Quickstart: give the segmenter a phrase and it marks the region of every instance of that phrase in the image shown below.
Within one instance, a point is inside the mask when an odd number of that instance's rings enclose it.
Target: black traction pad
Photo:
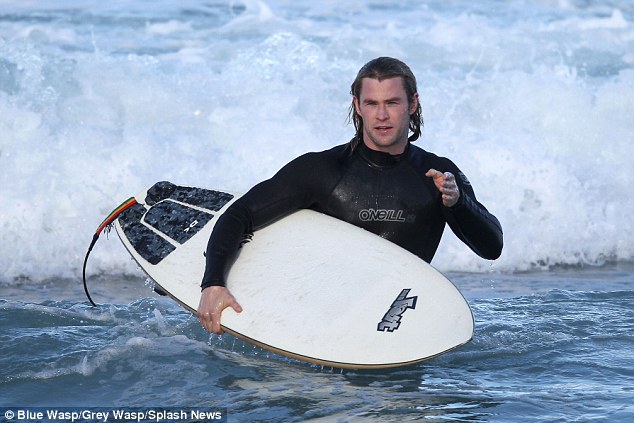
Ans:
[[[144,222],[158,230],[180,244],[184,243],[188,240],[213,218],[212,214],[199,210],[188,207],[170,200],[163,200],[149,209],[145,215]]]
[[[143,205],[138,204],[123,212],[118,219],[121,228],[135,250],[149,263],[156,265],[176,249],[174,245],[142,223],[144,222],[179,244],[183,244],[204,227],[215,216],[211,213],[179,203],[187,204],[213,211],[221,210],[234,196],[228,193],[200,188],[178,186],[166,181],[155,183],[148,191],[145,201],[151,208],[147,209]]]
[[[147,205],[152,206],[165,199],[172,199],[184,203],[207,209],[211,211],[218,211],[233,198],[233,195],[218,191],[201,188],[178,186],[167,181],[163,181],[155,184],[147,191],[147,195],[145,201]]]
[[[140,222],[146,211],[145,207],[140,204],[136,205],[122,212],[118,218],[119,223],[124,233],[134,248],[145,260],[154,265],[158,264],[161,260],[170,254],[175,248],[173,245]]]

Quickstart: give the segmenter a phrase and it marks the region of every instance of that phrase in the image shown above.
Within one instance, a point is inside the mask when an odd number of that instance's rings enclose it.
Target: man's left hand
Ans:
[[[434,183],[438,190],[441,192],[443,205],[447,207],[452,207],[457,203],[460,197],[460,192],[454,176],[451,172],[447,172],[443,173],[434,169],[430,169],[425,175],[425,176],[433,178]]]

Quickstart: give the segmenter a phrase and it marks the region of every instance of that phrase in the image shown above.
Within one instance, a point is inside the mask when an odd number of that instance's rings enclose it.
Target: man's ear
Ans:
[[[413,99],[410,105],[409,106],[409,115],[411,115],[415,113],[418,107],[419,103],[419,95],[416,91],[416,93],[414,93]]]
[[[356,114],[359,115],[360,115],[360,110],[358,98],[355,96],[353,96],[353,102]]]

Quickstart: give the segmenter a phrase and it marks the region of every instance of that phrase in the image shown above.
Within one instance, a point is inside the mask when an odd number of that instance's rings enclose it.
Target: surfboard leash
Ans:
[[[83,265],[83,284],[85,293],[92,306],[98,306],[92,299],[87,288],[86,274],[86,270],[88,258],[102,231],[105,229],[109,230],[114,222],[122,212],[137,204],[137,200],[133,197],[130,197],[110,213],[99,226],[93,236],[92,241],[87,251]]]

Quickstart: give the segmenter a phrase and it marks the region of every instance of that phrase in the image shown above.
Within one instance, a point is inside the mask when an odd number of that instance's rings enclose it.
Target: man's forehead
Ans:
[[[361,83],[360,95],[362,96],[364,93],[364,87],[368,88],[368,85],[370,85],[374,88],[389,88],[393,89],[399,86],[402,91],[402,94],[406,95],[405,85],[402,76],[391,76],[382,78],[366,77],[362,78]]]

